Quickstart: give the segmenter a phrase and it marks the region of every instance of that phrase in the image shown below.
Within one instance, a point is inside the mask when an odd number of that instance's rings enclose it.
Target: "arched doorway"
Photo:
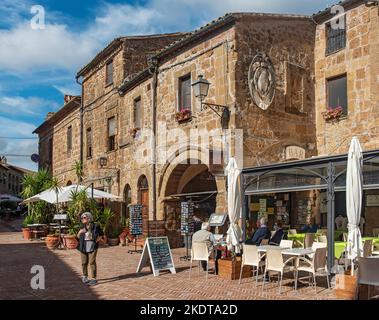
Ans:
[[[142,220],[143,234],[149,236],[149,192],[148,181],[145,175],[142,175],[138,180],[138,203],[142,205]]]
[[[66,185],[67,186],[71,186],[72,184],[71,180],[69,180]]]
[[[174,247],[181,247],[183,243],[183,238],[181,234],[178,230],[180,230],[181,208],[181,202],[185,202],[190,200],[194,202],[194,215],[199,223],[194,227],[197,231],[201,226],[201,222],[208,221],[211,214],[215,212],[216,208],[217,186],[215,177],[209,170],[208,166],[203,164],[188,160],[187,163],[181,163],[176,166],[169,176],[164,193],[165,198],[164,207],[164,216],[166,232],[170,240],[170,244]]]
[[[129,184],[126,184],[124,188],[123,196],[122,211],[122,220],[124,221],[130,217],[128,204],[129,205],[130,205],[132,201],[131,195],[132,196],[131,192],[131,188]]]

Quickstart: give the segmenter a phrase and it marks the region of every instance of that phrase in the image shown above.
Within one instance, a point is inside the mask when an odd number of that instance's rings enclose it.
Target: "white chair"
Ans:
[[[295,283],[297,283],[298,277],[298,272],[301,271],[307,272],[313,275],[314,285],[316,293],[317,293],[317,289],[316,276],[320,271],[324,272],[327,278],[328,289],[330,288],[329,277],[329,273],[327,269],[327,248],[325,247],[323,248],[318,248],[316,249],[314,254],[313,255],[312,260],[302,257],[300,257],[298,261],[305,262],[305,266],[304,264],[299,266],[296,271]]]
[[[379,228],[373,228],[372,231],[373,237],[379,237]]]
[[[371,256],[372,254],[372,252],[373,240],[366,240],[365,242],[364,240],[363,249],[363,257],[366,258]]]
[[[289,229],[288,232],[289,235],[296,235],[297,234],[297,230],[295,229]]]
[[[344,231],[343,236],[343,242],[348,242],[348,233],[345,233]]]
[[[196,242],[196,241],[192,243],[191,254],[191,259],[190,268],[189,279],[191,278],[192,266],[192,262],[194,261],[198,261],[199,263],[199,274],[200,272],[200,265],[201,261],[206,261],[207,263],[206,278],[206,280],[208,276],[209,260],[209,254],[208,247],[206,242]]]
[[[303,248],[311,248],[314,242],[314,240],[315,234],[313,233],[306,233],[305,236],[303,246]]]
[[[357,274],[358,281],[358,285],[362,284],[364,285],[375,286],[379,286],[379,259],[377,258],[365,258],[359,257],[358,260],[358,276]],[[369,296],[370,298],[370,292],[368,292]],[[370,286],[369,289],[370,291]]]
[[[318,229],[316,233],[322,236],[322,235],[327,236],[328,230],[329,229]]]
[[[293,240],[281,240],[279,246],[279,247],[286,248],[293,248]]]
[[[294,271],[293,267],[288,265],[288,263],[293,261],[297,258],[296,257],[292,257],[288,259],[284,262],[283,257],[281,250],[273,249],[268,249],[266,253],[266,260],[265,273],[264,271],[262,290],[263,292],[265,282],[266,274],[271,271],[280,274],[280,281],[278,277],[279,285],[279,294],[281,293],[281,289],[283,277],[283,273],[289,271]],[[270,280],[270,275],[269,278]]]
[[[311,248],[314,253],[317,250],[315,249],[322,248],[327,248],[327,243],[319,242],[313,242],[312,246]],[[311,259],[313,259],[313,255],[314,255],[312,252],[311,254],[307,254],[307,258],[308,257]]]
[[[322,236],[318,236],[318,242],[325,243],[329,242],[327,240],[327,236],[325,235],[320,235]]]
[[[256,286],[258,282],[258,280],[259,268],[263,267],[266,263],[261,259],[263,259],[265,255],[260,256],[259,252],[258,251],[258,247],[254,245],[249,245],[243,244],[243,251],[241,269],[240,273],[239,284],[241,283],[242,274],[243,268],[246,265],[251,266],[256,268],[252,271],[256,273]]]

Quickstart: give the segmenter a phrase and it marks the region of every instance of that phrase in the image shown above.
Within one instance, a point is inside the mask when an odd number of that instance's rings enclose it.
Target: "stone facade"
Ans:
[[[22,184],[24,175],[32,172],[32,171],[12,165],[7,161],[6,157],[0,155],[0,194],[5,194],[17,196],[20,196],[22,191]]]
[[[95,187],[105,189],[126,199],[125,191],[131,189],[131,204],[144,203],[144,218],[150,221],[148,227],[154,235],[170,230],[176,233],[180,226],[176,222],[183,193],[194,194],[208,192],[211,212],[227,212],[225,171],[225,160],[232,156],[240,157],[240,167],[247,167],[345,152],[347,147],[340,142],[342,137],[349,140],[352,135],[361,135],[365,150],[376,148],[376,106],[379,96],[375,89],[378,83],[378,8],[361,5],[347,11],[348,39],[346,50],[325,57],[325,26],[319,18],[317,27],[314,20],[305,16],[265,14],[229,14],[188,35],[180,34],[117,38],[77,74],[83,82],[83,143],[81,156],[78,128],[78,109],[59,122],[62,128],[72,121],[75,128],[73,158],[83,160],[85,178],[84,183],[94,182]],[[349,115],[337,124],[326,124],[320,114],[325,108],[325,79],[345,72],[349,74]],[[191,114],[186,121],[177,121],[176,114],[179,110],[179,85],[181,77],[189,75],[193,84],[201,74],[210,83],[208,95],[203,102],[208,108],[202,109],[191,88]],[[64,180],[73,179],[68,173],[69,162],[64,150],[66,133],[46,124],[40,134],[40,155],[47,153],[44,142],[53,131],[53,172]],[[252,100],[251,91],[255,90],[265,96],[271,87],[274,91],[264,111]],[[226,132],[225,125],[208,104],[227,106],[231,113]],[[115,117],[115,149],[108,151],[108,119]],[[274,76],[264,63],[258,67],[251,62],[259,54],[270,59]],[[106,64],[113,60],[113,83],[106,85]],[[88,155],[86,133],[90,127],[92,136],[92,155]],[[120,202],[111,204],[119,213],[128,211],[124,204]],[[137,100],[140,111],[140,123],[135,131],[136,123]],[[106,159],[106,166],[100,167],[100,158]]]
[[[326,21],[320,21],[316,31],[315,50],[315,70],[316,110],[317,143],[319,155],[326,155],[347,153],[352,136],[358,136],[362,146],[365,151],[379,148],[378,130],[379,102],[379,93],[378,89],[379,83],[379,19],[377,6],[368,7],[362,4],[346,10],[346,48],[326,56]],[[326,79],[344,74],[347,76],[348,115],[333,123],[326,123],[321,114],[327,107]]]

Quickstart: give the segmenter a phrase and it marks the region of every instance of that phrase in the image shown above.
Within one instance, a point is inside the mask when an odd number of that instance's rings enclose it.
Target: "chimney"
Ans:
[[[56,112],[48,112],[45,118],[45,121],[49,120],[55,113]]]
[[[65,104],[69,102],[74,96],[70,95],[64,95],[64,102]]]

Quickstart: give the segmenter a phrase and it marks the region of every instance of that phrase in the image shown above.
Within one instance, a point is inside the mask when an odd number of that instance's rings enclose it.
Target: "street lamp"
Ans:
[[[101,168],[105,167],[107,164],[107,157],[100,157],[99,159],[99,163]]]
[[[221,105],[205,102],[203,101],[206,97],[208,94],[210,83],[210,82],[205,79],[204,79],[202,75],[198,75],[198,80],[193,83],[192,84],[192,85],[194,92],[195,97],[199,99],[201,104],[201,111],[205,110],[205,109],[209,108],[221,118],[221,123],[223,128],[227,128],[230,118],[230,111],[228,107],[223,105]],[[220,113],[221,108],[222,109],[222,113]]]

